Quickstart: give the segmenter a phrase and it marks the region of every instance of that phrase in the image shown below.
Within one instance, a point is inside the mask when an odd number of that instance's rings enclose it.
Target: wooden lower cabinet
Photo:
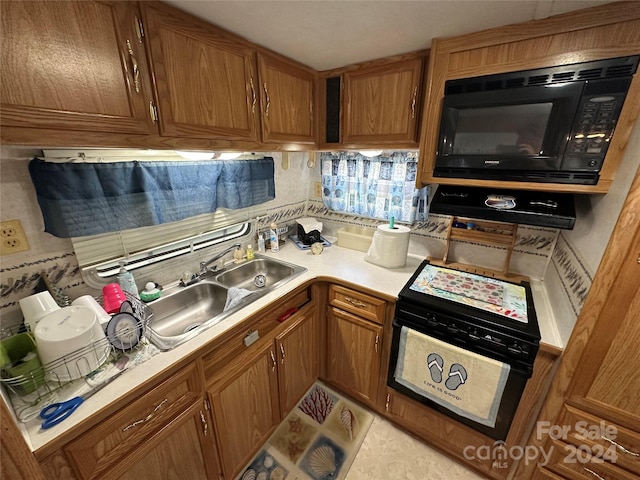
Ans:
[[[219,477],[220,471],[216,450],[212,440],[214,435],[211,422],[207,417],[202,404],[195,404],[179,418],[172,422],[158,439],[156,445],[138,459],[124,474],[114,477],[120,480],[161,479],[176,479],[205,480]]]
[[[46,478],[84,479],[170,479],[179,478],[202,479],[219,477],[220,472],[211,419],[203,393],[202,370],[199,362],[193,362],[159,383],[123,408],[110,415],[51,455],[39,461]]]
[[[318,377],[319,370],[318,317],[315,307],[311,306],[296,314],[288,320],[289,326],[276,336],[260,340],[261,344],[230,363],[209,382],[208,392],[210,397],[224,475],[226,479],[234,478],[278,425],[282,417],[287,414]]]
[[[233,478],[248,460],[256,448],[264,442],[274,427],[279,423],[280,417],[277,376],[277,362],[273,343],[269,343],[246,358],[241,358],[220,375],[216,382],[208,391],[210,397],[224,475],[228,479]]]
[[[304,315],[276,338],[276,348],[279,359],[278,368],[278,376],[280,409],[283,419],[294,407],[319,376],[319,316],[317,311],[312,311]]]
[[[327,380],[355,398],[371,405],[376,404],[380,373],[382,344],[382,326],[336,308],[330,307],[327,311],[327,364],[326,372]]]

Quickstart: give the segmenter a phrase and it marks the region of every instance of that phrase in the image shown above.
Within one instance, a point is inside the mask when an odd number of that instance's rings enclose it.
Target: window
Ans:
[[[367,156],[357,152],[326,152],[321,154],[322,198],[324,205],[334,211],[386,220],[392,217],[397,221],[408,223],[425,220],[428,212],[428,188],[415,189],[417,167],[417,152],[383,152],[378,155]]]

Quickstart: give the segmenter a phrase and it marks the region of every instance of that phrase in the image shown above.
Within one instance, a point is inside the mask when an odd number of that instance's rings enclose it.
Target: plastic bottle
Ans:
[[[270,239],[270,243],[271,253],[275,253],[279,252],[279,242],[277,230],[277,226],[275,222],[273,222],[270,226],[269,235]]]
[[[252,244],[248,244],[246,250],[246,257],[248,261],[253,260],[254,258],[254,250]]]
[[[263,233],[260,233],[258,237],[258,252],[263,253],[265,253],[266,249],[265,248],[265,241]]]
[[[122,289],[137,298],[139,298],[139,293],[132,273],[126,270],[126,269],[122,263],[120,270],[116,278],[118,283]]]

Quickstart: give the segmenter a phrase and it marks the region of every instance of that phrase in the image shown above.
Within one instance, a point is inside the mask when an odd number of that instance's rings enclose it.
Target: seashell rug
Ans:
[[[242,480],[339,480],[345,477],[373,420],[373,415],[317,381],[309,390],[297,406],[284,420],[237,479]]]

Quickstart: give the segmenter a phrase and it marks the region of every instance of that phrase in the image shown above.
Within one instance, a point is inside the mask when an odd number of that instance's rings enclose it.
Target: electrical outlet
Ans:
[[[319,198],[320,197],[322,196],[322,186],[321,182],[315,182],[314,185],[314,192],[315,196]]]
[[[0,255],[6,255],[20,252],[28,250],[30,248],[22,226],[19,220],[9,220],[0,222]]]

